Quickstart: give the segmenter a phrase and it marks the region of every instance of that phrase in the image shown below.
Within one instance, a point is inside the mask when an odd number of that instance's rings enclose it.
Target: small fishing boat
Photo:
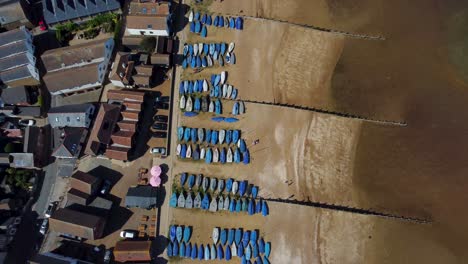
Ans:
[[[226,152],[224,147],[220,149],[220,158],[219,162],[223,164],[227,163],[226,162]]]
[[[220,52],[220,45],[221,47],[220,43],[215,43],[215,51],[218,51],[218,55]]]
[[[233,198],[232,198],[229,205],[229,211],[231,212],[235,212],[236,202],[237,201]]]
[[[198,128],[198,142],[203,142],[204,138],[204,129],[202,128]]]
[[[224,27],[224,17],[222,16],[219,17],[218,26],[220,27]]]
[[[250,155],[248,150],[246,150],[246,151],[242,153],[243,157],[243,163],[245,164],[249,164],[250,162]]]
[[[192,159],[196,161],[200,159],[200,152],[199,145],[197,144],[194,149],[192,155]]]
[[[258,237],[258,233],[257,230],[252,230],[250,234],[250,241],[252,244],[257,242]]]
[[[207,60],[207,65],[208,67],[212,67],[213,65],[213,61],[211,55],[208,55],[206,56]]]
[[[246,145],[244,139],[239,139],[237,143],[237,145],[241,152],[245,152],[246,150]]]
[[[226,131],[222,129],[219,131],[219,144],[223,144],[224,142]]]
[[[225,143],[229,145],[231,143],[232,139],[232,130],[227,130],[226,132]]]
[[[250,260],[251,259],[251,255],[252,253],[250,245],[246,244],[248,245],[245,245],[245,256],[247,260]]]
[[[180,155],[181,158],[185,158],[186,156],[187,147],[186,144],[182,144]]]
[[[248,231],[244,231],[242,239],[242,243],[244,246],[245,248],[249,243],[250,235],[250,231],[246,230]]]
[[[237,102],[236,101],[233,105],[232,114],[234,115],[238,115],[239,113],[239,103]]]
[[[203,112],[207,112],[208,110],[208,100],[206,96],[203,96],[201,99],[201,111]]]
[[[188,86],[189,82],[190,81],[186,80],[184,82],[183,80],[184,93],[188,93]]]
[[[203,92],[207,92],[209,87],[208,88],[208,83],[205,78],[203,81]]]
[[[184,95],[183,95],[180,97],[179,104],[180,109],[184,109],[186,104],[186,99]]]
[[[249,199],[248,206],[248,210],[247,210],[249,215],[253,215],[255,212],[254,201],[253,199]]]
[[[196,143],[197,139],[197,130],[196,128],[192,128],[191,131],[191,141],[194,143]]]
[[[245,112],[245,105],[244,101],[239,101],[239,114],[244,114]]]
[[[176,148],[176,155],[179,156],[180,156],[181,148],[181,144],[178,144]]]
[[[218,86],[217,84],[214,88],[214,94],[213,92],[214,97],[219,97],[221,93],[220,88],[219,84]]]
[[[183,237],[184,242],[186,242],[186,243],[190,240],[191,236],[191,228],[189,226],[185,226],[184,228]]]
[[[209,196],[205,193],[201,203],[201,209],[206,210],[208,210],[210,203]]]
[[[205,148],[202,148],[200,152],[200,159],[205,159],[205,156],[206,152]]]
[[[215,61],[219,59],[219,53],[216,49],[213,55],[213,60]]]
[[[193,57],[191,61],[191,68],[196,68],[197,64],[197,62],[196,57]]]
[[[199,12],[195,12],[194,15],[194,20],[196,21],[200,20],[200,13]]]
[[[193,108],[193,104],[191,96],[188,96],[186,101],[185,110],[190,112],[190,110],[191,112]]]
[[[269,257],[271,252],[271,243],[269,242],[268,241],[265,245],[265,252],[264,256],[267,257]]]
[[[260,238],[258,244],[258,248],[260,253],[263,254],[264,254],[265,250],[265,243],[263,239],[264,238]]]
[[[210,260],[210,249],[209,245],[207,245],[205,246],[204,255],[204,260]]]
[[[202,174],[198,174],[196,177],[195,184],[197,187],[200,187],[202,182],[203,176]]]
[[[223,210],[227,210],[225,211],[229,210],[230,200],[228,195],[224,200],[223,209]]]
[[[256,203],[255,213],[257,214],[261,213],[262,205],[261,199],[260,201]]]
[[[201,108],[201,103],[200,98],[195,98],[194,106],[194,110],[195,112],[199,112]]]
[[[201,208],[201,203],[202,199],[201,198],[200,193],[197,193],[197,194],[194,199],[193,203],[193,207],[196,208]]]
[[[205,24],[207,19],[207,14],[203,14],[201,18],[202,25],[203,24]]]
[[[224,60],[222,55],[219,55],[218,62],[218,63],[221,67],[224,66]]]
[[[234,162],[236,163],[240,163],[241,159],[240,161],[240,152],[238,148],[237,147],[234,151]]]
[[[194,176],[193,174],[189,176],[188,179],[188,185],[189,189],[192,189],[195,184],[195,174]]]
[[[211,144],[214,145],[217,143],[218,139],[218,131],[214,130],[213,130],[211,134]]]
[[[224,253],[223,248],[221,244],[218,244],[217,251],[217,256],[218,260],[220,260],[224,259]]]
[[[172,256],[178,256],[179,254],[179,242],[178,244],[177,240],[173,242],[172,252]]]
[[[235,257],[237,256],[237,248],[236,243],[232,243],[231,248],[232,256]]]
[[[232,257],[231,248],[229,245],[226,247],[225,256],[225,260],[229,261],[229,259],[230,261]]]
[[[211,178],[210,181],[210,186],[209,188],[211,192],[214,192],[215,188],[216,190],[217,183],[217,179],[215,178]]]
[[[225,117],[218,116],[216,117],[212,117],[211,120],[216,122],[220,122],[225,120]]]
[[[230,64],[232,65],[236,64],[236,57],[235,53],[232,53],[231,55]]]
[[[255,200],[257,198],[258,192],[258,187],[257,186],[253,186],[252,189],[252,196]]]
[[[216,212],[218,208],[217,207],[217,201],[215,197],[213,200],[212,198],[212,200],[209,207],[209,211],[212,212]]]
[[[227,233],[227,241],[228,245],[230,245],[234,242],[235,230],[236,229],[229,229]]]
[[[206,191],[207,190],[209,186],[210,178],[208,177],[204,177],[202,183],[202,189],[205,193]]]
[[[259,257],[259,253],[257,243],[255,242],[251,242],[252,252],[252,256],[253,258],[257,258]]]
[[[220,100],[219,99],[215,101],[215,113],[218,115],[222,114],[222,105]]]
[[[267,203],[264,201],[262,201],[262,214],[263,216],[267,216],[269,213],[269,209]]]
[[[226,98],[227,94],[228,85],[227,84],[223,84],[222,89],[222,97],[225,98]]]
[[[213,245],[212,243],[210,252],[211,256],[210,256],[211,258],[209,259],[213,260],[216,259],[216,248],[214,244]]]
[[[208,55],[209,53],[209,45],[206,43],[204,43],[203,46],[203,53],[204,55]]]
[[[193,10],[192,12],[191,10],[188,17],[188,21],[191,22],[193,22],[194,16]]]
[[[194,208],[193,207],[193,199],[191,193],[189,193],[186,198],[185,203],[185,208],[190,209]]]
[[[201,244],[198,249],[197,256],[199,260],[203,260],[204,258],[204,248],[203,244]]]
[[[182,173],[180,176],[180,185],[183,187],[186,181],[187,177],[187,173]]]
[[[218,198],[219,199],[218,202],[218,210],[222,210],[224,206],[224,198],[221,194]]]
[[[221,84],[225,84],[225,83],[227,79],[227,73],[228,72],[225,71],[221,72],[220,77],[220,82]]]
[[[233,179],[231,178],[230,178],[226,180],[226,192],[229,192],[227,193],[231,192],[233,183]]]
[[[169,243],[167,246],[167,255],[168,257],[172,257],[173,255],[172,251],[173,249],[173,244],[174,243],[170,242]]]
[[[208,112],[214,112],[214,102],[212,101],[210,101],[209,105]]]
[[[220,235],[220,241],[221,245],[225,245],[227,241],[227,231],[228,233],[227,229],[222,229]]]
[[[237,230],[236,228],[235,235],[235,242],[238,246],[240,244],[242,237],[243,234],[242,229],[238,228]]]
[[[212,236],[212,237],[214,244],[217,244],[219,237],[219,229],[220,228],[216,227],[214,229],[213,227]]]
[[[231,148],[228,148],[226,158],[226,162],[228,163],[232,163],[233,161],[233,154]]]
[[[240,131],[238,130],[233,130],[233,135],[232,140],[233,144],[237,144],[237,143],[240,138]]]
[[[185,93],[184,88],[184,82],[181,81],[179,85],[179,94],[181,95]]]
[[[196,67],[198,68],[202,67],[202,61],[200,56],[197,56],[196,59]]]
[[[241,181],[239,185],[239,194],[240,196],[244,196],[246,189],[247,185],[247,181]]]
[[[190,25],[190,32],[194,33],[195,31],[195,22],[191,22]]]
[[[231,42],[228,47],[228,52],[230,53],[234,50],[235,46],[235,43],[233,42]]]
[[[176,237],[178,243],[179,241],[179,244],[182,240],[183,235],[183,231],[181,226],[177,226],[176,229]]]
[[[170,235],[170,241],[173,242],[175,240],[176,236],[176,230],[177,226],[173,225],[171,225],[170,230],[169,237]]]
[[[194,56],[198,56],[199,54],[199,48],[198,44],[194,44],[193,47]]]
[[[233,88],[231,96],[232,101],[233,99],[234,101],[237,97],[238,90],[235,88]]]
[[[207,17],[206,24],[210,26],[212,25],[213,20],[211,16],[212,15],[207,15]]]
[[[197,258],[197,244],[195,243],[192,248],[191,253],[191,259],[194,260]]]
[[[191,158],[192,154],[192,149],[191,144],[188,144],[186,154],[186,158]]]
[[[201,34],[200,34],[202,38],[206,38],[207,36],[207,27],[205,26],[203,26],[201,32]]]
[[[243,28],[243,19],[241,17],[237,17],[236,20],[235,25],[237,30],[242,30]]]
[[[201,65],[204,69],[205,68],[209,65],[207,65],[207,60],[205,55],[204,57],[202,57],[201,61]],[[195,92],[197,92],[196,90]]]
[[[219,179],[218,182],[218,184],[217,189],[218,193],[222,193],[224,189],[224,181],[223,179]]]
[[[194,45],[198,45],[199,55],[201,55],[203,51],[203,43],[199,43]]]
[[[241,201],[242,201],[241,210],[242,211],[244,212],[247,211],[248,207],[248,203],[247,203],[246,199],[242,198]]]
[[[195,21],[195,33],[200,33],[202,25],[201,24],[199,21]]]
[[[212,132],[211,129],[207,129],[206,132],[205,139],[206,143],[210,143],[211,137]]]
[[[227,48],[227,44],[223,42],[224,43],[220,43],[220,55],[224,55],[226,52]]]
[[[185,57],[182,62],[182,65],[183,69],[186,69],[188,65],[187,59]]]
[[[214,84],[215,86],[219,84],[221,80],[221,76],[220,75],[216,75],[215,77]]]
[[[178,198],[177,207],[182,208],[186,207],[185,206],[185,197],[183,193],[184,192],[181,192]]]
[[[186,258],[190,258],[192,250],[192,248],[191,243],[187,243],[189,244],[186,244],[185,255],[184,257]]]
[[[238,189],[238,182],[236,181],[234,181],[232,187],[232,193],[235,195],[237,193]]]
[[[207,148],[205,158],[205,162],[206,164],[210,164],[212,161],[212,152],[210,148]]]
[[[235,19],[232,17],[231,16],[229,23],[229,28],[234,29],[235,27]]]
[[[169,203],[170,207],[174,207],[173,208],[177,207],[177,195],[174,191],[174,193],[172,193]]]
[[[212,43],[210,44],[209,45],[209,54],[213,56],[215,51],[215,45],[216,44]]]
[[[215,16],[213,23],[213,26],[218,27],[219,20],[219,16]]]

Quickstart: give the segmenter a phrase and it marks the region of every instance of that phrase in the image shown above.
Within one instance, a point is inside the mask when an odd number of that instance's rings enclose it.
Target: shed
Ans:
[[[121,262],[128,262],[151,261],[151,241],[118,241],[114,249],[114,256],[116,261]]]
[[[135,207],[149,209],[155,207],[157,203],[157,188],[147,185],[143,186],[131,187],[128,190],[125,200],[125,204],[127,208]]]

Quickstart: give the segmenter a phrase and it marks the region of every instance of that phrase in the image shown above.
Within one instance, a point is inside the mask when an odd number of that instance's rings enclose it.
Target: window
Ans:
[[[142,8],[142,13],[145,14],[147,14],[147,8],[145,7]]]
[[[68,123],[69,121],[70,123],[70,117],[66,117]]]
[[[79,123],[80,120],[80,117],[78,117],[80,116],[76,117],[76,119]]]
[[[151,11],[152,14],[156,14],[156,8],[152,8]]]
[[[59,118],[57,117],[55,117],[55,121],[58,122],[59,122]]]
[[[152,25],[150,24],[149,23],[147,27],[149,28],[147,29],[152,29]]]

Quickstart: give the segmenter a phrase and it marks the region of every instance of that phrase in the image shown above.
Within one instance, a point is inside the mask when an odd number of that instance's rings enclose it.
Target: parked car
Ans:
[[[49,219],[47,218],[45,218],[42,223],[39,231],[42,235],[45,235],[46,232],[48,227],[48,223]]]
[[[165,155],[166,153],[166,148],[162,147],[153,147],[152,149],[151,147],[150,153],[153,154],[158,154]]]
[[[168,121],[168,116],[162,115],[155,115],[153,119],[154,119],[154,121],[162,122],[167,123]]]
[[[165,138],[167,137],[167,133],[165,132],[154,132],[153,135],[153,137],[158,138]]]
[[[32,119],[22,119],[18,121],[18,124],[24,126],[32,126],[36,124],[36,121]]]
[[[108,193],[112,185],[112,184],[109,180],[105,180],[100,191],[101,194],[104,195]]]
[[[166,123],[154,123],[152,127],[153,129],[160,130],[167,130],[167,126],[168,127]]]
[[[104,256],[104,260],[103,258],[105,264],[110,263],[112,256],[112,252],[109,248],[108,251],[107,249]]]
[[[123,238],[133,238],[137,237],[137,232],[132,230],[124,230],[120,232],[120,237]]]
[[[159,96],[155,98],[155,102],[156,104],[158,103],[162,103],[160,102],[166,103],[170,101],[170,97],[168,96]]]
[[[58,204],[58,202],[51,202],[48,206],[48,207],[45,213],[45,217],[48,218],[50,217],[55,210]]]
[[[165,110],[169,109],[169,104],[164,102],[160,102],[155,104],[155,108],[160,109],[167,109]]]

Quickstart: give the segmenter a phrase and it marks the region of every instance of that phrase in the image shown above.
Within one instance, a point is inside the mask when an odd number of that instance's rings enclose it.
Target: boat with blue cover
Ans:
[[[197,129],[195,128],[191,128],[190,131],[190,137],[189,141],[193,141],[191,142],[196,143],[197,133]]]
[[[250,260],[252,255],[252,253],[250,245],[246,244],[248,245],[244,245],[245,247],[245,256],[247,260]]]
[[[223,248],[221,244],[218,244],[217,253],[217,258],[220,260],[224,259],[224,255]]]
[[[235,229],[230,229],[228,230],[227,241],[228,245],[231,245],[234,241],[235,233]]]
[[[244,196],[247,186],[247,181],[241,181],[240,184],[239,188],[239,192],[240,196]]]
[[[200,19],[200,13],[199,12],[195,12],[194,15],[194,20],[197,21]]]
[[[226,247],[225,254],[225,258],[227,261],[231,260],[232,256],[231,252],[231,248],[229,245]]]
[[[244,247],[242,243],[237,243],[237,256],[241,258],[244,257]]]
[[[196,193],[198,194],[196,195],[193,203],[193,207],[196,208],[201,208],[201,203],[202,199],[201,198],[200,193]]]
[[[191,22],[190,25],[190,32],[195,33],[195,22]]]
[[[250,242],[252,243],[256,243],[258,238],[258,234],[257,230],[252,230],[250,234]]]
[[[169,238],[170,236],[170,241],[173,242],[175,240],[176,236],[176,228],[178,228],[174,225],[171,225],[170,229]]]
[[[205,140],[208,144],[211,140],[211,133],[212,135],[211,131],[212,133],[211,129],[207,129],[206,132],[205,136]]]
[[[211,89],[210,90],[210,97],[215,97],[215,88]],[[211,103],[210,106],[210,112],[213,112],[214,110],[214,104],[213,107],[213,111],[211,111]]]
[[[252,189],[252,196],[255,200],[257,198],[258,192],[258,187],[257,186],[253,186]]]
[[[183,233],[182,228],[181,226],[177,226],[176,229],[176,238],[179,243],[181,242]]]
[[[230,144],[232,139],[232,130],[227,130],[226,132],[226,136],[225,140],[226,144]]]
[[[215,86],[219,84],[221,80],[221,76],[220,75],[216,75],[215,77],[214,84]]]
[[[204,255],[204,259],[206,260],[210,260],[210,249],[209,245],[205,245]]]
[[[215,45],[216,44],[212,43],[210,44],[209,45],[209,54],[213,56],[215,51]],[[212,74],[211,77],[211,82],[214,83],[214,80],[215,74]]]
[[[235,234],[235,243],[239,245],[243,236],[243,232],[241,228],[237,228],[239,229],[236,229]]]
[[[232,94],[231,95],[231,99],[234,100],[237,98],[238,90],[237,88],[233,88]]]
[[[195,98],[194,107],[194,111],[198,112],[199,111],[200,111],[201,106],[201,102],[199,98]]]
[[[188,65],[187,59],[185,57],[182,62],[182,65],[183,69],[186,69]]]
[[[232,17],[231,16],[229,23],[229,28],[230,28],[234,29],[235,27],[235,19]]]
[[[218,27],[219,17],[220,16],[215,16],[213,23],[213,26]]]
[[[207,19],[207,14],[203,14],[201,18],[202,25],[203,24],[205,24]]]
[[[230,202],[229,196],[227,196],[224,200],[223,210],[227,210],[225,211],[229,210],[229,206]]]
[[[205,156],[205,163],[210,164],[212,161],[212,152],[210,148],[207,148]]]
[[[262,237],[261,239],[260,237],[258,245],[259,251],[262,255],[265,251],[265,243]]]
[[[256,203],[255,213],[257,213],[255,214],[261,213],[262,206],[262,202],[260,199],[260,201]]]
[[[195,24],[195,33],[200,33],[201,29],[201,25],[202,26],[200,22],[198,21],[196,21]]]
[[[225,245],[227,241],[227,229],[222,229],[220,235],[220,243],[223,245]]]
[[[204,196],[202,200],[201,207],[202,209],[207,210],[208,210],[210,203],[209,198],[207,194],[204,194]]]
[[[196,57],[196,62],[197,68],[203,67],[202,66],[202,64],[201,57],[199,56]]]
[[[248,150],[247,149],[244,153],[243,151],[243,163],[245,164],[249,164],[250,162],[250,155]]]
[[[186,144],[182,144],[181,148],[180,157],[182,158],[186,158],[187,147]]]
[[[174,256],[178,256],[179,254],[179,245],[176,239],[173,243],[172,254]]]
[[[180,142],[183,138],[184,134],[184,127],[180,126],[177,131],[178,139]]]
[[[237,30],[242,30],[243,28],[243,19],[241,17],[237,17],[236,20],[235,25]]]
[[[207,66],[207,61],[206,57],[202,57],[201,60],[201,64],[202,62],[201,67],[206,68]],[[197,92],[199,91],[194,91]]]
[[[265,256],[268,257],[270,256],[271,250],[271,243],[269,242],[268,241],[265,245]]]
[[[203,46],[203,53],[206,55],[210,54],[209,53],[209,45],[206,43],[204,43]]]
[[[229,209],[230,212],[235,212],[236,202],[236,201],[233,197],[230,202]]]
[[[240,163],[240,153],[238,148],[237,147],[234,151],[234,162],[236,163]]]
[[[252,252],[252,256],[253,258],[257,258],[259,256],[258,245],[257,247],[257,242],[251,242]]]
[[[192,249],[191,243],[187,243],[189,244],[186,244],[185,254],[185,258],[189,258],[191,257],[191,253]]]
[[[212,117],[211,120],[217,122],[221,122],[225,120],[225,117],[219,116],[215,117]]]
[[[228,193],[231,192],[233,181],[233,180],[234,179],[230,178],[228,180],[227,178],[226,185],[226,190]]]
[[[180,82],[179,87],[179,94],[182,95],[185,93],[184,88],[184,82]]]
[[[213,20],[211,16],[212,15],[207,15],[207,17],[206,24],[210,26],[213,24]]]
[[[248,230],[243,233],[242,243],[244,246],[244,248],[247,244],[248,245],[250,238],[250,230],[249,232]]]
[[[234,115],[238,115],[239,113],[239,106],[238,102],[235,102],[232,109],[232,114]]]
[[[179,195],[177,205],[177,207],[182,208],[186,207],[185,206],[185,197],[182,191]]]
[[[219,43],[215,43],[215,51],[219,52],[218,53],[219,55],[221,48],[221,44]]]
[[[253,199],[249,199],[248,208],[248,214],[251,215],[255,214],[255,208],[254,201]]]
[[[210,178],[208,177],[204,177],[203,180],[202,185],[202,189],[204,192],[209,188],[209,184]]]
[[[225,164],[226,162],[226,151],[224,147],[220,149],[220,163]]]
[[[225,118],[224,121],[228,123],[234,123],[239,121],[239,119],[232,117],[227,117],[229,118]]]
[[[213,96],[215,97],[219,97],[220,93],[220,89],[219,85],[216,85],[214,88]]]
[[[198,249],[197,256],[199,260],[202,260],[204,257],[204,248],[203,244],[201,244]]]
[[[192,58],[191,63],[191,68],[196,68],[197,64],[195,63],[197,63],[195,58]]]
[[[173,255],[172,251],[173,247],[173,243],[171,242],[170,241],[167,247],[167,255],[168,257],[172,257]]]
[[[222,114],[222,107],[221,102],[219,99],[215,101],[215,113],[218,115]]]
[[[181,187],[182,185],[183,187],[185,183],[187,178],[187,173],[183,172],[185,173],[181,173],[180,180]]]
[[[222,16],[221,15],[218,22],[218,26],[220,27],[224,27],[224,17]]]
[[[180,245],[179,253],[179,257],[184,257],[185,255],[185,253],[186,247],[184,242],[181,242]]]
[[[224,198],[221,194],[218,198],[219,199],[218,202],[218,210],[223,210],[224,202]]]
[[[225,43],[220,43],[220,54],[223,55],[225,54],[227,48],[227,44]]]
[[[242,209],[240,209],[244,212],[247,211],[248,208],[248,204],[246,199],[242,198],[241,201],[242,199]]]
[[[218,139],[218,131],[214,130],[213,130],[211,134],[211,144],[215,145],[217,143]]]
[[[269,213],[269,209],[267,203],[264,201],[262,201],[262,214],[263,216],[267,216]]]
[[[184,112],[184,116],[189,117],[193,117],[198,115],[198,113],[194,112]]]
[[[233,144],[237,144],[237,143],[240,138],[240,131],[238,130],[233,130],[232,142]]]
[[[201,32],[201,37],[206,38],[207,36],[207,27],[205,26],[203,26]]]
[[[190,209],[194,208],[193,207],[193,203],[192,194],[193,193],[189,192],[185,200],[185,208]]]
[[[187,242],[190,240],[191,236],[191,228],[189,226],[185,226],[184,228],[183,235],[183,239],[186,243]]]
[[[242,202],[239,198],[236,203],[236,211],[237,213],[241,212],[242,208]]]
[[[174,192],[171,196],[169,205],[174,208],[177,207],[177,194],[175,193]]]
[[[263,257],[263,263],[261,264],[270,264],[270,263],[268,259],[268,257],[264,256]]]
[[[243,139],[239,139],[237,145],[241,152],[245,152],[247,150],[245,140]]]
[[[195,260],[197,257],[197,244],[195,243],[192,248],[191,251],[191,256],[190,256],[192,260]]]

